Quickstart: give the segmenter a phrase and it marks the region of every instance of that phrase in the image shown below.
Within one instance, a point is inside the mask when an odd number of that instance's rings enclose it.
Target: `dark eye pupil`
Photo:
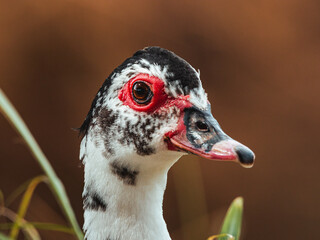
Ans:
[[[146,83],[142,82],[135,82],[132,89],[133,96],[135,101],[140,104],[144,104],[150,101],[152,97],[152,93],[150,88]]]
[[[148,94],[148,89],[149,91],[148,87],[141,83],[137,83],[136,85],[135,83],[134,89],[134,93],[136,98],[142,98],[142,99],[146,97]]]
[[[208,126],[205,122],[199,121],[197,121],[196,124],[197,129],[200,131],[205,132],[209,131],[209,127]]]

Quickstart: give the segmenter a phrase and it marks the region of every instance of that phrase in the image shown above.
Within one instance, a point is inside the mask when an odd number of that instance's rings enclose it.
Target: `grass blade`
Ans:
[[[8,207],[13,203],[15,199],[25,191],[32,180],[33,179],[30,179],[28,180],[22,184],[17,188],[6,198],[5,202],[5,206]]]
[[[42,182],[47,182],[48,180],[49,179],[45,176],[38,176],[33,179],[28,186],[22,199],[18,212],[16,220],[11,230],[10,237],[14,239],[16,239],[19,233],[20,219],[24,218],[25,215],[30,202],[34,191],[38,184],[39,184]]]
[[[13,240],[11,238],[1,233],[0,234],[0,240]]]
[[[243,198],[241,197],[236,197],[238,198],[234,199],[229,208],[225,217],[222,228],[221,233],[222,234],[229,234],[233,236],[235,240],[239,240],[241,229],[242,218],[243,208]]]
[[[74,234],[74,232],[72,228],[62,225],[51,223],[33,222],[28,222],[28,224],[33,226],[35,228],[41,230],[56,231],[70,234]],[[0,226],[0,230],[8,230],[12,228],[14,224],[15,223],[1,223]],[[25,227],[25,225],[21,223],[21,228]]]
[[[3,114],[22,137],[28,146],[31,153],[38,162],[48,178],[52,189],[56,198],[67,218],[69,222],[73,228],[76,235],[78,239],[83,239],[83,235],[81,230],[78,224],[65,190],[63,184],[57,176],[49,162],[37,143],[31,133],[22,119],[18,113],[0,88],[0,110]]]
[[[15,213],[9,209],[4,207],[0,207],[0,215],[7,217],[9,219],[14,222],[17,222],[21,225],[19,225],[22,229],[24,233],[26,238],[29,239],[36,240],[40,240],[40,236],[38,232],[32,225],[28,223],[25,219],[21,218]],[[10,239],[12,239],[11,236]],[[19,221],[18,219],[19,218]]]
[[[213,240],[217,239],[218,240],[222,238],[226,240],[235,240],[235,239],[232,235],[228,234],[218,234],[220,235],[215,235],[208,238],[207,240]]]
[[[43,230],[57,231],[66,233],[70,234],[74,234],[74,232],[72,228],[57,224],[51,223],[46,223],[34,222],[30,222],[35,228]]]

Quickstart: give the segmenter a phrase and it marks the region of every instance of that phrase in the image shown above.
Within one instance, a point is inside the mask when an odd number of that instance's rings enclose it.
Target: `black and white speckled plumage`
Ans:
[[[137,73],[133,66],[133,65],[137,65],[148,70],[152,67],[157,66],[166,76],[166,84],[168,91],[168,95],[175,97],[178,95],[189,95],[193,89],[196,97],[200,99],[207,96],[199,96],[204,93],[200,80],[199,75],[191,65],[181,58],[170,51],[159,47],[149,47],[142,50],[137,51],[133,56],[127,59],[110,74],[101,87],[93,101],[89,112],[85,120],[80,128],[80,132],[85,135],[94,117],[94,113],[99,109],[102,104],[103,98],[108,92],[113,80],[125,70],[129,70],[126,74],[129,79]]]
[[[89,112],[79,131],[83,136],[81,145],[80,156],[85,166],[85,185],[83,195],[84,199],[85,219],[84,229],[87,239],[104,239],[108,237],[114,239],[170,239],[161,213],[157,209],[161,208],[166,179],[166,173],[170,167],[183,153],[169,152],[163,138],[165,133],[174,130],[177,125],[181,110],[175,105],[152,113],[137,112],[122,103],[118,97],[119,90],[134,76],[141,73],[156,77],[163,80],[166,94],[173,98],[180,96],[190,95],[190,100],[196,106],[203,109],[207,107],[207,98],[200,81],[198,73],[186,61],[167,50],[157,47],[149,47],[137,52],[115,69],[105,81],[94,99]],[[125,224],[128,219],[122,219],[124,226],[114,225],[118,214],[116,210],[120,205],[128,211],[135,211],[131,208],[152,207],[143,217],[158,227],[154,230],[139,228],[138,233],[130,232],[129,227],[138,227],[132,222]],[[145,206],[144,194],[152,194],[154,199],[150,206]],[[161,171],[161,176],[150,176],[148,171]],[[147,193],[145,191],[154,183],[155,187]],[[109,217],[114,220],[105,219],[104,211]],[[114,194],[121,189],[118,197]],[[158,219],[154,222],[154,213]],[[138,191],[141,196],[135,196]],[[101,222],[95,222],[98,218]]]
[[[179,109],[174,107],[168,111],[167,109],[161,113],[150,114],[136,113],[128,108],[119,109],[121,104],[119,101],[112,106],[108,106],[108,100],[116,99],[118,90],[131,78],[135,75],[142,72],[141,69],[146,73],[159,76],[165,81],[166,92],[169,96],[176,97],[179,95],[188,95],[193,93],[193,98],[200,108],[205,108],[207,104],[207,99],[201,84],[198,73],[187,62],[170,51],[157,47],[149,47],[137,52],[131,57],[125,60],[120,66],[115,69],[105,81],[96,96],[93,102],[89,112],[84,122],[80,128],[80,133],[86,135],[90,127],[95,129],[96,134],[99,130],[110,134],[103,134],[106,153],[112,154],[114,150],[110,141],[109,135],[113,133],[118,136],[118,140],[121,144],[134,145],[137,153],[141,155],[148,155],[154,153],[155,149],[150,143],[156,130],[161,128],[166,123],[164,119],[170,119],[174,115],[178,115]],[[121,78],[124,80],[117,87],[110,89],[116,78]],[[113,124],[117,121],[123,124]],[[110,139],[115,140],[115,136]],[[96,144],[101,144],[98,140]]]
[[[190,101],[200,108],[207,108],[207,99],[199,78],[199,74],[186,61],[167,50],[157,47],[150,47],[139,51],[125,61],[110,74],[101,87],[93,101],[88,115],[80,128],[80,132],[83,137],[81,145],[80,156],[85,166],[85,185],[83,195],[84,199],[85,219],[84,229],[87,239],[104,239],[108,237],[112,239],[170,239],[165,226],[162,215],[157,213],[162,204],[162,199],[166,181],[166,172],[170,167],[183,153],[168,152],[163,137],[165,133],[171,131],[176,127],[180,114],[180,109],[174,106],[151,113],[137,112],[122,103],[118,97],[119,90],[134,76],[142,73],[157,77],[164,82],[166,94],[173,98],[183,95],[190,95]],[[155,202],[161,203],[158,207],[154,202],[148,207],[154,206],[142,218],[146,217],[158,227],[154,230],[138,229],[138,233],[131,232],[127,228],[135,226],[132,222],[124,224],[125,228],[114,225],[114,221],[105,220],[104,211],[111,218],[119,213],[113,211],[121,205],[124,209],[141,208],[144,203],[144,194],[152,194]],[[151,169],[156,172],[161,170],[161,175],[157,177],[149,176]],[[146,193],[144,189],[148,189],[155,179],[158,179],[153,185],[158,186]],[[154,223],[152,210],[156,213],[158,220]],[[115,193],[120,189],[119,198],[115,199]],[[141,187],[140,196],[135,196]],[[111,185],[115,185],[118,189],[114,189]],[[93,220],[101,219],[99,223]],[[141,199],[132,201],[133,198]]]
[[[207,154],[217,142],[228,139],[210,113],[210,108],[205,91],[202,87],[199,74],[190,64],[170,51],[157,47],[149,47],[137,52],[115,69],[105,81],[94,99],[87,117],[80,128],[80,132],[83,136],[80,148],[80,158],[85,166],[85,184],[83,193],[84,203],[84,225],[85,237],[90,240],[111,239],[124,240],[122,239],[139,240],[143,239],[164,240],[170,239],[162,214],[162,204],[168,170],[181,156],[187,152],[171,151],[165,139],[166,134],[175,131],[178,127],[179,121],[184,117],[187,130],[186,140],[195,148]],[[162,81],[163,88],[162,93],[171,99],[179,99],[187,95],[189,109],[182,108],[174,104],[167,104],[159,107],[154,111],[136,111],[119,99],[119,93],[130,80],[140,74],[156,77]],[[208,123],[208,131],[196,129],[199,118]]]

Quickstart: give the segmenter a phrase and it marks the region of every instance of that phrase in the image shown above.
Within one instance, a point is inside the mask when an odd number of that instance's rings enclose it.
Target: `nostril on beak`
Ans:
[[[255,157],[254,153],[248,148],[247,147],[239,146],[235,149],[236,154],[237,153],[240,163],[245,166],[250,167],[253,165]]]

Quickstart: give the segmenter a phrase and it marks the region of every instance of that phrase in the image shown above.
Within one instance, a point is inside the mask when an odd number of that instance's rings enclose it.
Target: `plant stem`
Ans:
[[[42,151],[34,138],[24,122],[14,107],[10,102],[1,89],[0,90],[0,110],[16,130],[23,138],[32,154],[48,177],[49,182],[56,197],[59,203],[69,222],[73,228],[76,235],[78,239],[83,239],[83,235],[81,230],[78,224],[68,198],[64,187],[62,183],[54,171],[48,160]]]

